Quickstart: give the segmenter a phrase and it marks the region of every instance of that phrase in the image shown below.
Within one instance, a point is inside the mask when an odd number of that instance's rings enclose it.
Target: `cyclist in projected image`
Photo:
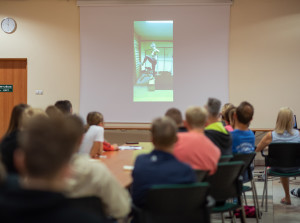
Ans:
[[[155,75],[155,67],[157,63],[158,55],[159,51],[160,52],[156,47],[156,45],[153,41],[152,44],[150,46],[152,51],[151,56],[146,55],[143,61],[142,66],[144,65],[147,60],[152,64],[153,78]]]

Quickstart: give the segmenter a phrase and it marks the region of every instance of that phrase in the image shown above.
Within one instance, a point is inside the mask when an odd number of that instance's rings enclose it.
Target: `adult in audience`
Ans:
[[[21,184],[22,188],[9,189],[0,192],[0,216],[1,222],[20,223],[18,222],[31,223],[76,222],[101,222],[101,218],[70,206],[67,199],[60,193],[64,186],[64,179],[69,171],[69,161],[75,146],[75,139],[72,133],[74,126],[69,122],[55,122],[44,116],[37,116],[28,121],[25,130],[20,133],[20,149],[15,152],[15,162],[18,169],[22,176]]]
[[[79,152],[81,154],[88,154],[93,158],[98,158],[101,153],[102,153],[103,147],[104,135],[103,120],[103,116],[101,113],[97,112],[89,112],[87,116],[87,122],[86,131],[84,135],[82,143],[80,147]]]
[[[77,116],[72,115],[65,118],[73,120],[74,123],[76,123],[75,129],[77,130],[76,143],[75,149],[71,161],[71,174],[68,176],[65,191],[66,196],[74,198],[78,197],[95,196],[99,197],[102,202],[104,210],[103,210],[106,215],[118,219],[126,216],[130,211],[131,205],[131,200],[129,194],[118,182],[112,174],[104,164],[100,162],[91,162],[89,156],[80,155],[77,153],[81,142],[84,131],[83,124],[82,120]]]
[[[178,133],[178,140],[174,148],[174,154],[177,159],[188,164],[195,169],[199,169],[209,171],[211,175],[216,171],[221,152],[209,139],[204,133],[204,128],[206,121],[207,117],[207,113],[205,109],[200,107],[191,107],[187,109],[185,116],[186,116],[185,125],[189,131],[186,133]]]
[[[255,136],[253,132],[249,129],[250,122],[252,121],[254,110],[253,106],[249,103],[245,101],[244,100],[236,109],[236,111],[234,116],[235,120],[235,128],[236,129],[231,132],[232,136],[232,150],[233,154],[242,153],[250,153],[254,152],[255,148]]]
[[[257,146],[256,152],[260,152],[262,150],[272,142],[277,143],[277,142],[300,143],[299,130],[293,129],[294,123],[294,115],[292,110],[288,107],[282,107],[279,111],[277,118],[275,129],[274,131],[270,132],[265,135]],[[280,200],[282,204],[290,205],[291,201],[289,191],[289,177],[280,177],[283,188],[285,193],[285,197]],[[273,168],[274,171],[279,172],[286,173],[300,171],[300,167],[296,167],[294,168]]]
[[[208,113],[207,125],[205,128],[205,135],[221,150],[221,154],[224,155],[228,155],[232,154],[232,141],[231,137],[229,133],[225,128],[221,121],[219,121],[221,103],[219,99],[213,98],[209,98],[207,103],[205,107],[207,109]]]
[[[191,167],[177,160],[172,154],[174,145],[177,140],[176,132],[177,128],[175,122],[168,117],[162,117],[154,120],[151,127],[152,139],[155,149],[149,154],[141,155],[137,157],[132,175],[133,179],[132,188],[132,196],[134,204],[140,207],[144,206],[147,191],[149,190],[151,186],[159,184],[188,184],[196,181],[196,177],[194,172]]]
[[[68,100],[60,100],[56,102],[55,105],[58,109],[60,109],[62,113],[66,115],[74,113],[73,112],[73,110],[71,102]]]
[[[175,108],[170,108],[170,110],[169,108],[165,114],[165,116],[169,117],[174,120],[178,128],[178,132],[187,132],[186,126],[185,128],[182,117],[182,115],[179,109]]]

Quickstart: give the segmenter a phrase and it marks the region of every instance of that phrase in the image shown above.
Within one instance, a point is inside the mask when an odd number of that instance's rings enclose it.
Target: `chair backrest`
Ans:
[[[69,204],[77,209],[84,210],[84,211],[98,216],[102,221],[100,222],[106,223],[110,223],[114,222],[107,218],[107,217],[104,213],[103,209],[103,205],[100,199],[101,198],[99,198],[95,196],[87,196],[89,197],[70,198],[68,198],[68,200]]]
[[[266,166],[275,167],[300,167],[300,143],[272,143],[270,144],[269,145],[268,154],[265,158],[265,164]]]
[[[210,215],[209,211],[206,207],[207,202],[206,198],[207,198],[209,188],[209,184],[206,182],[204,183],[198,183],[186,185],[160,185],[154,186],[148,191],[146,199],[145,205],[140,216],[140,222],[162,223],[169,222],[175,223],[184,222],[210,222]]]
[[[219,160],[218,162],[220,163],[223,162],[227,162],[231,161],[231,160],[233,157],[233,155],[222,155]]]
[[[209,175],[209,171],[201,170],[197,169],[195,170],[197,181],[197,182],[201,182],[205,180],[203,179],[207,179],[205,178]]]
[[[210,193],[209,193],[217,202],[226,201],[227,199],[237,197],[241,195],[242,185],[241,179],[240,178],[241,172],[244,166],[244,162],[240,161],[235,161],[231,162],[226,162],[220,163],[218,164],[218,168],[215,174],[211,176],[207,177],[206,181],[210,183]]]
[[[253,153],[241,154],[235,154],[231,160],[232,161],[242,161],[244,162],[244,166],[242,170],[242,175],[244,175],[247,170],[248,178],[250,180],[252,180],[253,176],[252,175],[251,165],[256,155],[256,154],[254,151]]]

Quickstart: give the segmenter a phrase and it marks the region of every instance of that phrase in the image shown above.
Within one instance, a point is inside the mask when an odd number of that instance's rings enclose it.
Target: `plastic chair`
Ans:
[[[96,215],[101,218],[101,222],[106,223],[112,223],[115,221],[111,219],[110,219],[104,214],[102,202],[101,202],[100,198],[99,198],[95,196],[87,196],[89,197],[70,198],[68,198],[68,201],[70,205],[77,208],[78,209],[83,210],[94,215]]]
[[[245,192],[252,191],[253,201],[255,207],[256,213],[256,222],[258,222],[261,217],[261,214],[259,208],[259,204],[256,187],[253,177],[251,166],[256,155],[255,151],[254,153],[242,154],[235,154],[233,158],[230,160],[235,161],[243,161],[245,164],[242,170],[242,176],[247,176],[247,180],[243,179],[243,183],[251,182],[251,186],[249,186],[243,185],[242,191],[244,196],[245,203],[247,206],[247,201],[246,199]]]
[[[242,190],[242,182],[241,173],[244,166],[244,162],[240,161],[236,161],[234,162],[224,162],[218,164],[218,168],[215,174],[211,176],[207,177],[207,182],[209,182],[211,186],[210,192],[209,194],[216,200],[217,206],[212,209],[212,213],[221,213],[223,223],[225,221],[223,213],[228,211],[232,217],[232,211],[239,209],[241,210],[241,222],[246,222],[245,216],[245,212],[242,199],[241,200]],[[233,199],[237,197],[238,203],[228,202],[228,199]]]
[[[300,170],[300,143],[271,143],[270,145],[269,143],[268,155],[264,155],[264,151],[261,151],[262,156],[265,158],[265,181],[263,191],[262,206],[263,208],[264,198],[265,200],[265,207],[266,213],[268,210],[268,176],[287,177],[293,177],[300,176],[300,171],[296,171],[291,173],[285,173],[273,171],[272,169],[267,169],[267,167],[275,167],[284,168],[299,167]]]
[[[231,161],[231,160],[233,157],[233,155],[222,155],[219,160],[218,162],[220,163],[223,162],[227,162]]]
[[[209,171],[206,171],[197,169],[195,170],[197,181],[197,182],[201,182],[204,181],[209,174]]]
[[[214,199],[207,199],[209,187],[209,183],[194,183],[196,184],[180,185],[160,185],[154,186],[148,191],[144,208],[142,209],[135,208],[138,214],[139,223],[164,223],[168,222],[177,223],[187,222],[192,223],[197,223],[201,222],[208,223],[210,222],[210,209],[214,204]]]

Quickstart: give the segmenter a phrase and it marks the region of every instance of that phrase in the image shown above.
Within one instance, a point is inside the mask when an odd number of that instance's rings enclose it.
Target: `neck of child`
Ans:
[[[235,129],[236,129],[240,130],[245,131],[249,129],[249,124],[245,124],[241,123],[238,121],[236,121],[235,125]]]
[[[41,178],[37,178],[29,177],[21,180],[21,184],[23,188],[27,189],[36,190],[48,191],[59,192],[63,191],[64,187],[64,180],[57,178],[47,179]]]
[[[168,153],[173,154],[173,150],[174,146],[172,145],[173,146],[163,147],[156,147],[156,150],[162,151]]]
[[[202,134],[204,133],[204,129],[201,127],[202,128],[198,127],[193,127],[195,128],[189,129],[189,132],[194,132]]]

